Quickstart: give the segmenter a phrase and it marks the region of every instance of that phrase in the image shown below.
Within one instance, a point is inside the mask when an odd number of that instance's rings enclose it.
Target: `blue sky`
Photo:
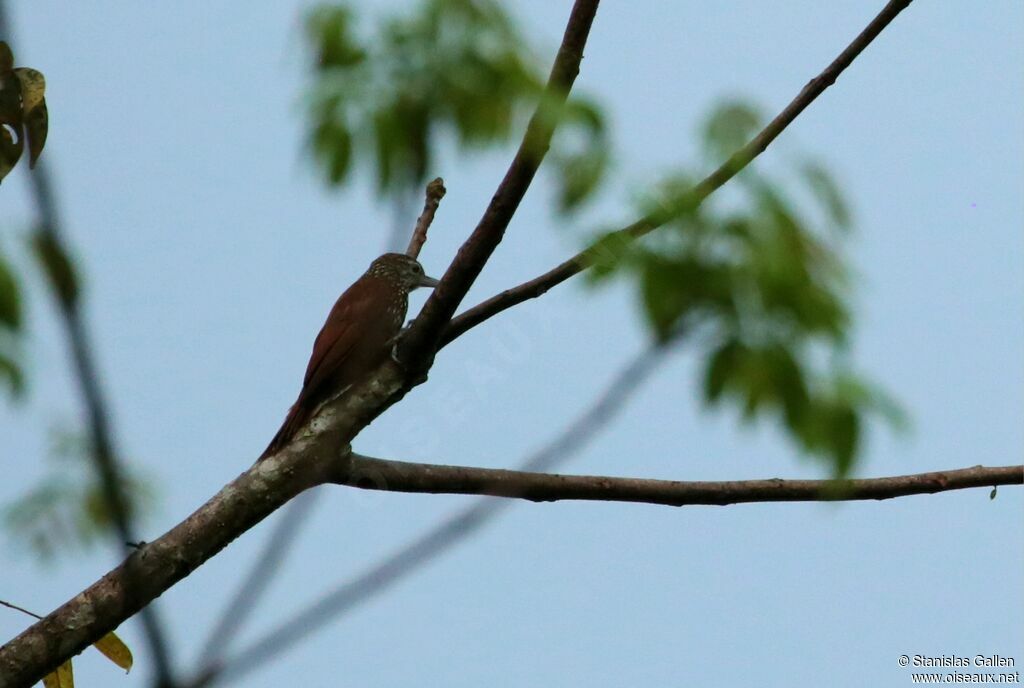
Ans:
[[[393,220],[363,178],[342,192],[326,191],[303,148],[301,2],[137,5],[13,0],[17,60],[47,75],[51,128],[46,151],[87,288],[87,309],[123,455],[156,481],[161,500],[141,537],[152,539],[187,515],[258,456],[296,394],[313,338],[334,299],[381,250]],[[993,502],[984,489],[874,503],[671,508],[620,504],[518,504],[481,535],[245,680],[247,685],[482,685],[907,685],[911,677],[896,664],[900,654],[1003,654],[1024,663],[1022,492],[1004,487]],[[872,432],[859,473],[871,476],[1020,462],[1024,445],[1024,270],[1024,78],[1024,5],[993,2],[915,2],[756,164],[777,169],[804,152],[819,157],[833,170],[854,207],[857,333],[851,355],[859,368],[882,382],[912,415],[913,428],[905,437]],[[695,162],[699,118],[719,99],[740,94],[774,114],[868,22],[883,3],[720,3],[606,3],[598,14],[577,87],[600,99],[610,113],[620,166],[599,204],[569,226],[553,218],[542,174],[467,301],[474,302],[547,269],[575,251],[584,230],[630,219],[628,200],[662,172]],[[428,382],[358,437],[358,451],[404,459],[509,467],[554,437],[645,343],[633,295],[623,287],[593,293],[572,282],[469,333],[441,354]],[[694,361],[684,352],[669,363],[567,471],[689,479],[822,476],[820,467],[798,456],[772,425],[741,428],[734,417],[701,409]],[[326,488],[283,571],[238,646],[467,503],[468,498],[359,493]],[[81,410],[52,308],[36,279],[29,300],[28,403],[0,406],[2,504],[45,475],[48,428],[78,422]],[[269,531],[270,519],[159,599],[180,666],[189,666],[221,608]],[[467,158],[444,154],[435,171],[449,188],[421,260],[439,274],[478,218],[512,155],[505,151]],[[0,598],[46,612],[92,582],[116,560],[107,547],[44,568],[5,539],[0,542]],[[149,672],[137,623],[121,629],[141,659],[127,679],[94,652],[75,662],[80,685],[144,686]],[[560,37],[570,3],[529,1],[514,8],[548,61]],[[32,213],[23,170],[0,186],[1,238],[12,249]],[[0,612],[0,637],[18,633],[26,621]]]

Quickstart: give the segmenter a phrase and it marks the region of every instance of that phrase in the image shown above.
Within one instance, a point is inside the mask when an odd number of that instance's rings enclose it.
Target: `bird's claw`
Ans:
[[[398,356],[398,344],[400,340],[410,328],[413,321],[409,320],[401,330],[386,343],[390,345],[390,357],[397,365],[404,367],[403,363]]]

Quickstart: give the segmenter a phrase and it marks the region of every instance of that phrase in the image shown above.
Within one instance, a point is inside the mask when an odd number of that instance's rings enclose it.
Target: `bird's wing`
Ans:
[[[359,337],[359,325],[364,322],[372,305],[369,294],[363,294],[356,284],[341,295],[334,305],[324,325],[316,338],[305,375],[300,400],[315,394],[326,381],[339,369],[351,352]]]

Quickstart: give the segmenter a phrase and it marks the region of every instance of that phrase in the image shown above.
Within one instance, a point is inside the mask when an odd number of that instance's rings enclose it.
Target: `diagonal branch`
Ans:
[[[807,83],[796,97],[756,136],[693,189],[688,199],[690,203],[698,205],[742,170],[759,155],[820,95],[837,80],[839,76],[912,0],[891,0],[884,8],[824,71]],[[452,320],[443,331],[438,348],[443,347],[472,328],[503,311],[527,300],[536,298],[589,267],[588,252],[583,251],[549,271],[529,281],[504,291],[469,309]],[[626,244],[654,230],[672,219],[677,213],[670,208],[647,215],[612,235]]]
[[[350,468],[332,478],[335,483],[365,489],[412,493],[485,495],[541,502],[565,500],[632,502],[674,506],[697,505],[723,505],[758,502],[829,501],[880,500],[906,496],[1001,485],[1024,484],[1024,465],[993,467],[977,466],[970,468],[897,476],[839,481],[770,479],[729,481],[681,481],[602,476],[566,475],[471,467],[414,463],[354,455]]]
[[[576,0],[573,7],[544,92],[528,126],[519,148],[502,181],[473,232],[463,245],[400,344],[399,356],[414,369],[425,370],[435,350],[441,333],[500,241],[547,152],[558,121],[557,113],[565,103],[579,70],[584,48],[598,5],[598,0]]]
[[[291,446],[247,470],[184,521],[154,541],[143,545],[118,567],[0,648],[0,687],[25,688],[40,680],[45,673],[109,632],[297,494],[325,479],[319,469],[347,459],[346,445],[365,426],[398,400],[408,388],[409,374],[388,360],[343,397],[329,402],[313,422],[314,431],[296,440]],[[550,140],[553,124],[534,117],[527,135],[534,149],[524,143],[482,220],[445,275],[447,285],[435,291],[404,344],[410,360],[421,368],[432,353],[446,324],[498,242],[535,172]],[[567,92],[579,67],[582,50],[598,1],[577,0],[549,84],[563,84]],[[910,1],[892,2],[868,29],[874,31],[857,50],[849,54],[847,65]],[[583,269],[570,267],[570,273],[538,286],[544,291]],[[630,236],[653,230],[642,221],[624,231]],[[565,93],[554,92],[553,97],[564,103]],[[720,185],[736,172],[729,172],[716,184]],[[460,330],[449,328],[446,342],[453,338],[450,334]],[[792,113],[790,120],[807,104]]]
[[[531,120],[519,151],[479,225],[463,247],[402,344],[412,367],[400,368],[389,359],[343,395],[325,404],[311,425],[315,429],[246,471],[177,526],[132,554],[125,562],[0,648],[0,688],[27,686],[146,606],[154,599],[290,499],[323,480],[321,469],[347,457],[348,444],[365,426],[403,397],[416,373],[428,368],[440,332],[499,241],[548,148],[554,129],[551,106],[563,103],[579,69],[582,52],[599,0],[576,0],[540,106]]]

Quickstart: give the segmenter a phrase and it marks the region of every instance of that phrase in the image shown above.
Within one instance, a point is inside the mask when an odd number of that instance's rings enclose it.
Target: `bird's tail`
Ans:
[[[278,451],[288,444],[309,418],[309,414],[303,403],[296,402],[290,409],[281,427],[270,442],[268,446],[260,456],[258,461]]]

